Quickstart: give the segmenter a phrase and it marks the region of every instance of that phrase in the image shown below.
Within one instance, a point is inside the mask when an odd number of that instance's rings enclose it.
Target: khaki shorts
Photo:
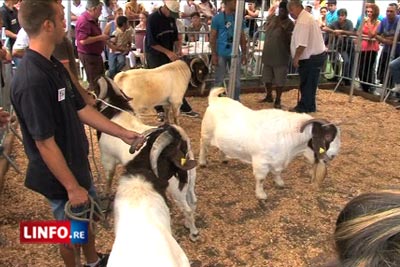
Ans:
[[[286,83],[287,78],[288,68],[287,66],[272,66],[264,65],[263,70],[262,81],[265,83],[271,83],[276,86],[281,87],[285,85]]]

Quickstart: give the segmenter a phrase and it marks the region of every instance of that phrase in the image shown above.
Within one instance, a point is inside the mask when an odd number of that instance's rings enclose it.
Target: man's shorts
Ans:
[[[276,86],[281,87],[283,87],[286,83],[287,78],[288,68],[287,66],[272,66],[264,65],[263,70],[262,81],[265,83],[271,83]]]
[[[48,199],[49,202],[54,216],[56,220],[66,220],[67,218],[65,215],[65,210],[64,212],[65,204],[66,204],[68,200],[64,199]],[[97,199],[96,191],[94,186],[92,182],[92,184],[90,188],[89,187],[88,193],[93,199]],[[87,209],[87,205],[83,205],[72,209],[74,213],[77,213],[83,211],[86,207]]]

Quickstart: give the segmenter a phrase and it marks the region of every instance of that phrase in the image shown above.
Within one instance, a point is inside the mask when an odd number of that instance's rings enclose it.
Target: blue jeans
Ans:
[[[316,112],[316,92],[319,81],[320,73],[323,65],[327,57],[325,52],[318,55],[314,55],[307,59],[299,61],[299,66],[298,70],[300,78],[300,86],[301,98],[296,107],[297,110],[301,112]]]
[[[66,199],[48,199],[55,219],[58,220],[65,220],[67,219],[65,215],[64,207],[68,200]],[[93,199],[97,199],[96,191],[94,186],[92,182],[92,184],[90,188],[89,187],[88,193]],[[82,206],[78,207],[72,208],[73,212],[78,212],[83,211],[84,207],[85,206]]]
[[[225,75],[228,71],[229,74],[229,70],[231,65],[231,57],[227,57],[219,56],[218,59],[218,64],[216,68],[215,81],[214,85],[215,87],[219,87],[224,86],[224,81]],[[234,100],[240,101],[240,65],[241,63],[239,59],[238,63],[238,67],[237,69],[236,78],[234,92]]]
[[[390,62],[389,65],[390,71],[392,75],[392,78],[395,84],[400,84],[400,57],[398,57]]]
[[[126,56],[125,54],[117,53],[109,53],[109,60],[108,58],[109,66],[109,74],[110,78],[114,78],[115,75],[121,71],[124,67],[126,63]]]

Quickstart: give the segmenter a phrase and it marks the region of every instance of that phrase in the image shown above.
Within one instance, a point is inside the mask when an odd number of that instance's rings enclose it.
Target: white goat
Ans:
[[[169,179],[176,173],[180,183],[187,183],[187,170],[195,168],[196,161],[187,158],[187,147],[186,142],[180,132],[175,126],[166,125],[151,133],[146,143],[137,157],[128,162],[126,166],[126,172],[120,180],[114,204],[115,218],[115,239],[107,266],[152,266],[183,267],[190,266],[188,259],[182,249],[172,235],[170,217],[165,194]]]
[[[140,175],[135,176],[131,175],[121,177],[114,204],[115,216],[115,233],[116,237],[112,248],[107,267],[134,266],[159,267],[178,267],[190,266],[188,259],[183,250],[172,236],[169,210],[162,196],[153,189],[153,185]]]
[[[179,187],[179,180],[174,176],[169,181],[169,185],[167,190],[176,204],[183,213],[185,219],[184,224],[190,231],[190,239],[194,241],[198,238],[198,230],[195,224],[195,213],[197,198],[194,191],[196,176],[196,168],[188,170],[188,182],[180,191]],[[139,154],[141,150],[137,151],[133,154],[129,153],[129,145],[118,138],[102,133],[99,139],[99,145],[101,152],[101,161],[106,174],[107,184],[107,193],[109,193],[115,171],[116,165],[119,164],[125,165]],[[103,113],[110,109],[111,114],[106,114],[112,121],[130,130],[142,133],[151,129],[155,129],[156,127],[143,124],[138,118],[127,112],[122,112],[108,107]],[[109,87],[108,90],[100,92],[104,99],[108,101],[112,104],[123,109],[125,105],[117,102],[124,96]],[[175,129],[180,132],[181,136],[185,139],[188,145],[188,157],[194,160],[194,155],[191,148],[190,139],[186,133],[181,127],[174,125]],[[104,89],[111,86],[110,79],[104,77],[97,82],[105,83],[107,86],[99,86]]]
[[[153,69],[134,69],[119,73],[115,76],[114,81],[117,86],[122,89],[127,96],[132,99],[131,102],[133,108],[140,114],[144,110],[159,105],[163,105],[166,116],[166,122],[179,124],[178,117],[180,113],[180,108],[184,96],[190,81],[192,85],[204,87],[205,79],[208,73],[208,69],[204,61],[200,58],[195,58],[188,64],[182,60],[178,60]]]
[[[173,126],[167,126],[153,133],[148,141],[151,145],[145,147],[144,157],[132,159],[126,166],[126,174],[121,178],[114,203],[116,236],[107,266],[124,266],[128,264],[132,266],[150,266],[183,267],[190,266],[188,259],[182,249],[172,235],[169,210],[166,204],[165,191],[172,174],[177,172],[180,183],[185,183],[187,179],[186,171],[195,167],[196,161],[189,159],[185,156],[187,152],[187,147],[181,133]]]
[[[199,164],[205,167],[207,150],[210,144],[216,146],[228,157],[238,159],[246,163],[251,163],[256,181],[256,196],[260,199],[266,199],[267,195],[263,188],[263,182],[270,171],[274,174],[274,181],[279,186],[285,185],[280,174],[286,168],[293,158],[302,154],[313,164],[317,176],[326,174],[325,163],[339,153],[340,143],[340,131],[336,126],[324,120],[314,119],[308,114],[302,114],[273,109],[255,111],[246,107],[239,102],[226,97],[217,97],[225,88],[216,88],[211,91],[209,97],[209,105],[204,115],[201,128],[201,134]],[[320,180],[320,177],[314,177]]]

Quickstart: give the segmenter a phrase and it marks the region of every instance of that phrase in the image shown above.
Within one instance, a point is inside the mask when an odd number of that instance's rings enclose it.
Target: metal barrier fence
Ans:
[[[362,37],[330,34],[328,34],[327,49],[328,47],[328,61],[325,70],[331,73],[325,73],[338,81],[334,89],[335,91],[342,82],[352,87],[357,87],[365,92],[381,95],[381,101],[386,101],[388,97],[392,94],[392,89],[394,86],[392,79],[392,74],[390,73],[389,64],[391,60],[398,57],[399,53],[394,45],[380,45],[376,39]],[[376,46],[378,50],[363,50],[358,43],[360,39],[361,42],[368,42],[369,47]],[[395,51],[394,57],[391,57],[392,50]]]
[[[12,63],[1,63],[0,61],[1,67],[1,78],[4,83],[1,83],[0,103],[0,107],[9,112],[12,117],[14,114],[10,98],[10,89],[13,71]],[[20,173],[19,168],[10,156],[6,154],[4,145],[6,137],[10,133],[14,134],[18,139],[22,141],[22,139],[13,127],[12,123],[8,123],[6,126],[0,129],[0,156],[4,157],[17,172]]]
[[[336,35],[332,33],[321,32],[324,36],[328,55],[328,59],[321,75],[330,81],[337,82],[334,91],[342,84],[371,93],[381,95],[381,101],[385,101],[392,93],[393,84],[391,74],[389,70],[389,62],[393,59],[398,57],[400,52],[394,53],[391,58],[392,50],[396,48],[391,45],[379,45],[378,51],[361,51],[361,44],[358,44],[359,36]],[[252,38],[247,37],[247,51],[245,51],[248,60],[246,65],[242,66],[241,73],[241,80],[260,80],[262,77],[262,54],[265,32],[262,27],[258,27]],[[211,51],[209,45],[202,37],[201,40],[196,42],[189,42],[184,45],[184,54],[191,56],[206,56],[210,59]],[[293,76],[298,75],[297,69],[293,67],[291,60],[288,65],[289,70],[288,75]],[[372,43],[378,41],[374,39],[362,38],[359,40]],[[191,32],[186,31],[180,32],[187,35],[194,34],[200,34],[197,32]],[[209,80],[213,80],[213,72],[212,70]],[[210,31],[200,33],[209,35]],[[264,20],[258,19],[263,24]],[[210,69],[213,70],[210,64]]]

